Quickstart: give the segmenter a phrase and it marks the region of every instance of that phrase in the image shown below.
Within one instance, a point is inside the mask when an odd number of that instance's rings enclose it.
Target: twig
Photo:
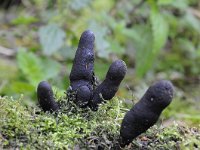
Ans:
[[[192,8],[189,8],[189,11],[191,11],[191,13],[195,16],[200,19],[200,11],[196,9]]]
[[[16,53],[14,50],[10,49],[0,46],[0,55],[5,55],[3,56],[11,57],[15,56],[15,52]]]

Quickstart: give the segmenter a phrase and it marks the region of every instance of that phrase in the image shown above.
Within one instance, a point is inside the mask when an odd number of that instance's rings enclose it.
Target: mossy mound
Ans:
[[[85,109],[79,109],[70,102],[64,103],[61,111],[55,114],[44,113],[37,107],[24,106],[22,103],[23,99],[16,100],[6,97],[0,97],[0,149],[20,148],[21,149],[94,149],[118,149],[118,142],[120,125],[124,115],[127,110],[122,101],[116,98],[101,106],[97,112],[93,112]],[[200,131],[196,128],[189,128],[175,124],[164,128],[160,125],[154,126],[144,134],[135,139],[126,149],[196,149],[200,148]]]

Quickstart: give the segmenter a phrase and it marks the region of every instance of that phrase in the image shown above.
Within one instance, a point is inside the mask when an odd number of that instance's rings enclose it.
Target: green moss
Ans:
[[[190,99],[184,100],[175,98],[172,102],[167,109],[165,109],[162,116],[166,117],[164,118],[169,118],[173,116],[176,120],[183,120],[189,124],[194,125],[199,125],[200,123],[200,117],[199,106],[200,102],[196,101],[188,100]]]
[[[89,110],[85,110],[79,109],[74,106],[70,103],[67,104],[65,108],[62,108],[62,111],[57,114],[51,114],[42,112],[39,108],[24,107],[22,103],[22,99],[18,100],[14,100],[10,98],[5,97],[0,99],[0,118],[1,144],[0,144],[3,148],[16,147],[24,147],[32,149],[43,149],[51,147],[55,149],[64,148],[69,148],[74,147],[77,143],[84,147],[88,146],[85,141],[96,141],[96,137],[106,134],[116,136],[120,126],[120,121],[123,115],[123,114],[119,109],[120,102],[118,100],[114,100],[111,102],[105,105],[97,112],[93,112]]]
[[[56,114],[43,113],[38,107],[25,106],[22,104],[23,98],[16,100],[6,97],[0,97],[0,148],[9,149],[9,148],[32,149],[72,149],[77,146],[81,149],[95,149],[99,148],[110,149],[116,149],[117,143],[119,136],[120,123],[127,109],[123,106],[122,101],[116,98],[102,106],[100,108],[96,113],[89,110],[79,109],[75,107],[72,103],[64,103],[61,111]],[[145,148],[148,149],[162,149],[183,148],[188,149],[197,147],[200,148],[200,131],[196,128],[190,128],[179,126],[176,124],[165,128],[161,126],[155,126],[132,142],[132,144],[126,148],[135,149]]]
[[[174,124],[164,128],[163,126],[155,126],[148,130],[145,136],[147,139],[144,144],[142,140],[140,138],[139,142],[142,142],[143,146],[144,147],[148,149],[154,149],[158,150],[163,149],[167,150],[174,149],[196,149],[200,148],[200,132],[198,128],[194,127],[191,128],[180,125],[176,123],[174,123]]]

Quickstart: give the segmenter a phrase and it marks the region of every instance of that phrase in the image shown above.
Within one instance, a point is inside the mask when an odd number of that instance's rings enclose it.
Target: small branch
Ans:
[[[196,9],[192,8],[189,8],[189,12],[190,10],[192,14],[199,19],[200,19],[200,11]]]
[[[5,55],[3,56],[11,57],[15,56],[15,52],[16,53],[13,49],[10,49],[0,46],[0,55]]]

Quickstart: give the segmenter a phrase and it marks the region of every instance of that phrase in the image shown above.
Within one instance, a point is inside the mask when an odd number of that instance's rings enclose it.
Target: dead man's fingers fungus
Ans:
[[[84,108],[89,106],[93,110],[97,110],[99,104],[105,100],[109,100],[113,98],[117,91],[121,82],[126,74],[127,68],[125,62],[121,60],[118,60],[112,63],[107,73],[104,81],[100,85],[96,85],[94,71],[94,45],[95,37],[92,31],[87,30],[82,33],[80,38],[78,47],[75,56],[73,63],[72,69],[70,75],[70,86],[67,91],[67,95],[68,99],[73,101],[77,105]],[[39,84],[37,92],[39,102],[41,106],[44,111],[50,111],[48,110],[54,111],[58,109],[58,104],[54,101],[53,92],[50,85],[44,81]]]
[[[70,75],[70,90],[73,92],[77,93],[74,101],[78,106],[83,107],[87,106],[87,105],[92,97],[93,88],[94,78],[94,43],[95,37],[92,31],[88,30],[86,30],[86,31],[82,33],[81,38],[80,37],[78,48],[76,52],[72,68]]]
[[[43,81],[39,83],[37,90],[37,95],[38,101],[40,105],[44,112],[45,111],[51,111],[49,112],[57,111],[59,108],[58,104],[55,101],[52,88],[51,87],[48,82],[44,81]]]
[[[118,90],[119,86],[121,82],[125,76],[127,69],[125,62],[121,60],[115,60],[111,65],[106,75],[106,77],[104,81],[95,89],[94,94],[94,95],[90,104],[90,106],[92,110],[96,110],[98,109],[98,105],[104,101],[104,100],[108,100],[112,99]]]
[[[155,83],[151,86],[148,89],[144,95],[139,102],[134,105],[126,114],[122,122],[121,128],[120,131],[120,144],[122,148],[132,142],[132,140],[142,133],[144,132],[156,123],[162,111],[169,105],[172,100],[174,91],[173,90],[173,86],[171,82],[166,80],[162,80]]]

